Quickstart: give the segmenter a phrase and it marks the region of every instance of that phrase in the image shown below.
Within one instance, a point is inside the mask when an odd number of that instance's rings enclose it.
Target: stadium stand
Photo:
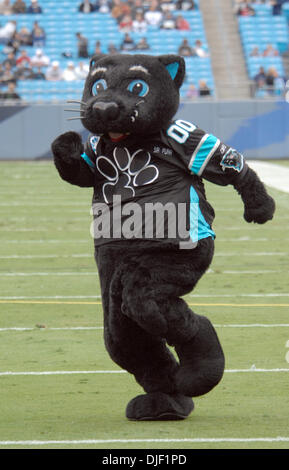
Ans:
[[[42,10],[42,14],[19,14],[0,16],[1,27],[10,20],[17,20],[17,32],[25,26],[30,32],[35,21],[43,28],[46,34],[45,44],[42,48],[45,55],[49,57],[51,63],[57,61],[61,70],[65,69],[71,60],[76,67],[80,62],[89,63],[89,58],[80,58],[77,54],[77,42],[76,33],[80,32],[88,41],[89,56],[93,55],[96,42],[100,41],[101,52],[108,53],[110,44],[113,44],[119,51],[124,37],[124,32],[120,30],[118,22],[110,13],[93,12],[88,14],[78,12],[80,0],[64,0],[60,2],[56,0],[38,0]],[[150,48],[146,51],[136,51],[153,54],[177,53],[184,37],[193,48],[196,41],[200,40],[204,49],[207,53],[205,57],[194,56],[185,58],[187,69],[186,79],[181,91],[181,97],[185,98],[189,89],[194,85],[197,91],[200,81],[205,81],[210,91],[210,95],[214,95],[215,87],[207,41],[201,13],[198,8],[199,0],[195,1],[196,8],[191,10],[176,10],[172,12],[175,18],[180,14],[189,22],[190,30],[162,29],[158,26],[148,25],[146,33],[129,31],[130,35],[135,43],[145,36]],[[79,99],[83,88],[83,80],[73,80],[68,82],[63,80],[55,80],[57,81],[21,79],[17,81],[17,91],[24,101],[32,102],[45,101],[65,101],[69,99]],[[19,51],[24,48],[28,51],[30,57],[34,56],[39,45],[19,47]],[[8,51],[6,43],[0,44],[1,63],[5,60]],[[41,71],[46,72],[48,67],[43,67]],[[27,6],[30,1],[26,1]]]
[[[289,3],[284,4],[280,15],[272,15],[272,4],[255,4],[254,2],[253,7],[255,11],[255,16],[239,16],[238,20],[239,28],[249,79],[254,80],[258,73],[261,67],[263,67],[265,74],[273,70],[276,79],[275,84],[272,84],[269,95],[279,95],[284,92],[286,74],[282,55],[288,51],[289,43],[288,25],[289,13]],[[260,91],[258,85],[255,91],[255,97],[261,97],[264,95]],[[266,52],[268,47],[270,48],[267,56]],[[283,86],[280,86],[280,82],[283,82]],[[267,90],[263,90],[265,96]]]

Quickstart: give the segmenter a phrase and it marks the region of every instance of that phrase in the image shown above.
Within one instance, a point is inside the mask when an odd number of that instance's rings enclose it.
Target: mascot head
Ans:
[[[179,106],[179,90],[183,82],[185,71],[185,63],[183,58],[176,55],[168,55],[154,56],[137,54],[133,55],[115,54],[117,55],[98,55],[93,57],[90,63],[90,70],[86,80],[81,104],[82,120],[84,127],[94,134],[100,135],[108,133],[122,135],[128,134],[145,135],[159,131],[172,119]]]

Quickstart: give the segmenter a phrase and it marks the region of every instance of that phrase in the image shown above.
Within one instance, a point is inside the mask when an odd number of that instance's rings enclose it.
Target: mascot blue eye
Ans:
[[[106,80],[102,79],[98,79],[93,85],[92,89],[92,93],[94,96],[98,95],[98,93],[107,89],[107,84]]]
[[[129,91],[135,95],[143,97],[147,95],[149,91],[149,88],[148,84],[144,81],[140,79],[136,79],[132,81],[131,81],[128,86],[127,88]]]

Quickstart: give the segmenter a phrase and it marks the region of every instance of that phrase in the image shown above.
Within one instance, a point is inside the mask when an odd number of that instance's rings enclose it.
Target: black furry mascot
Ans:
[[[224,370],[224,355],[215,330],[208,319],[193,312],[181,297],[191,292],[212,261],[215,235],[211,227],[215,212],[206,199],[202,178],[220,185],[232,185],[240,195],[244,203],[244,217],[247,222],[264,223],[272,218],[275,208],[274,202],[253,170],[248,167],[242,155],[188,121],[172,120],[179,106],[179,91],[185,75],[185,61],[177,55],[150,56],[146,55],[99,55],[92,59],[80,106],[81,119],[84,127],[92,133],[84,146],[78,133],[68,132],[59,136],[52,145],[56,168],[63,179],[74,185],[94,188],[93,202],[95,257],[99,272],[104,316],[104,337],[106,348],[114,362],[133,375],[146,392],[129,401],[126,410],[126,417],[133,420],[173,420],[186,418],[194,408],[192,397],[206,394],[221,381]],[[179,362],[172,353],[167,344],[174,347]]]

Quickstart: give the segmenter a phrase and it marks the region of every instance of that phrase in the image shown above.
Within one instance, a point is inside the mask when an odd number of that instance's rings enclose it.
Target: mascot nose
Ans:
[[[93,104],[92,108],[99,113],[100,117],[104,119],[105,120],[109,119],[110,120],[114,120],[118,117],[119,113],[119,108],[116,102],[106,102],[98,101]]]

